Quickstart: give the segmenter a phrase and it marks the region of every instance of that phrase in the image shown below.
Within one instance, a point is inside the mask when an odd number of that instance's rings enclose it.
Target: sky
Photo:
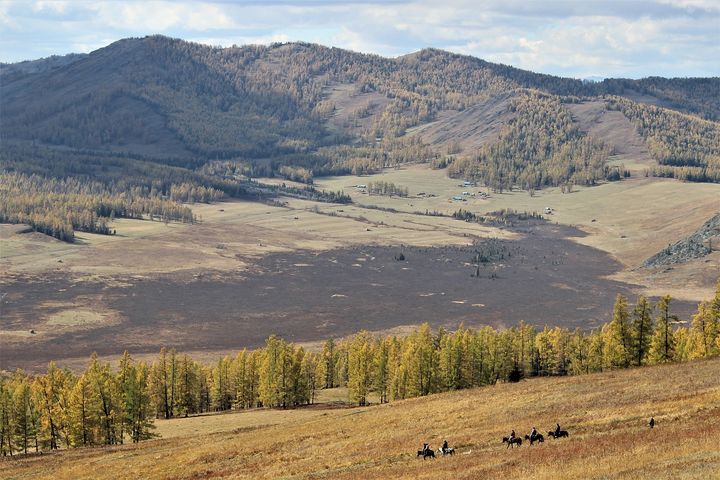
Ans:
[[[351,1],[311,0],[113,0],[99,1],[77,0],[0,0],[0,62],[14,62],[70,53],[87,53],[123,38],[159,34],[219,46],[295,41],[304,41],[393,57],[430,47],[439,48],[533,71],[576,78],[665,76],[672,77],[720,76],[720,0],[419,0]]]

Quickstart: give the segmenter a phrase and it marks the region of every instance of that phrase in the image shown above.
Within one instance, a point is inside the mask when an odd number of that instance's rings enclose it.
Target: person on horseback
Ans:
[[[422,453],[425,454],[429,449],[429,445],[428,443],[424,443],[423,446]]]
[[[443,454],[446,454],[448,451],[448,444],[447,440],[444,440],[444,441],[441,448]]]
[[[537,431],[535,427],[533,427],[531,432],[530,435],[530,439],[532,443],[536,438],[537,436]]]
[[[558,422],[556,425],[555,435],[556,439],[560,434],[561,430],[561,428]]]
[[[510,434],[509,439],[511,443],[516,438],[516,434],[514,430],[515,429],[513,429]]]

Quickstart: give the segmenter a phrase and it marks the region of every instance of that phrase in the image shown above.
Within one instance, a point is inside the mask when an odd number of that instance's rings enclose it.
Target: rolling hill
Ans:
[[[5,143],[24,146],[13,155],[23,157],[46,155],[42,149],[27,152],[28,145],[48,147],[70,158],[72,152],[140,158],[194,169],[216,159],[233,159],[244,162],[255,174],[278,172],[280,165],[296,165],[311,169],[317,174],[348,172],[356,158],[370,159],[377,168],[390,162],[425,161],[450,150],[473,157],[481,146],[494,144],[505,125],[524,115],[523,109],[512,108],[507,100],[534,91],[563,98],[563,103],[611,95],[621,96],[630,105],[653,105],[692,114],[693,122],[718,119],[720,79],[608,79],[597,84],[539,74],[430,48],[393,59],[304,43],[217,48],[159,36],[124,39],[86,55],[75,55],[2,66],[2,95],[0,103],[4,118],[0,135]],[[712,131],[702,148],[717,156],[717,123],[702,124]],[[408,145],[419,141],[431,147],[425,150],[408,150]],[[377,161],[377,150],[396,158]],[[340,146],[356,147],[350,153],[336,150]],[[562,115],[563,111],[548,111],[548,115]],[[536,105],[539,97],[535,95],[528,101]],[[74,163],[88,161],[72,157]]]
[[[295,410],[254,410],[232,414],[204,416],[157,422],[162,438],[135,445],[65,450],[42,456],[19,456],[0,460],[0,477],[11,479],[92,479],[286,478],[290,479],[344,478],[509,478],[698,479],[715,478],[720,470],[720,452],[716,446],[720,428],[720,388],[716,380],[720,374],[720,359],[558,378],[550,377],[435,395],[376,406],[349,409],[333,402]],[[571,433],[568,439],[547,439],[541,444],[508,450],[499,440],[513,428],[522,435],[535,426],[544,434],[558,422]],[[445,438],[458,450],[454,456],[423,461],[414,455],[425,441],[438,448]],[[651,415],[658,422],[652,431],[646,426]]]

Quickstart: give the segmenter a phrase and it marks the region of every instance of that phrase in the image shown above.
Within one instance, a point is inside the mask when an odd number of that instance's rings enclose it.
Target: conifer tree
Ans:
[[[12,382],[12,389],[11,432],[14,446],[27,455],[28,449],[34,447],[36,451],[40,451],[37,436],[37,430],[39,422],[39,416],[32,401],[30,385],[27,377],[19,371],[13,375]]]
[[[645,362],[650,346],[652,335],[652,308],[650,303],[645,296],[639,297],[633,312],[632,335],[632,342],[633,354],[635,365],[640,366]]]
[[[693,317],[691,328],[691,341],[690,358],[696,358],[709,357],[718,353],[716,339],[718,335],[718,320],[714,315],[712,303],[703,301],[698,306],[697,312]]]
[[[374,353],[372,347],[372,339],[368,332],[363,331],[355,335],[349,346],[348,383],[349,396],[352,401],[357,402],[360,406],[367,404],[367,398],[373,383],[374,371],[373,367]]]
[[[656,306],[657,315],[655,328],[651,342],[650,351],[650,359],[652,363],[666,363],[674,360],[675,350],[675,333],[672,325],[679,319],[670,313],[670,307],[671,297],[667,295],[659,299]]]
[[[630,331],[628,307],[626,298],[620,294],[618,294],[613,310],[613,317],[610,323],[603,326],[603,350],[604,364],[611,368],[623,368],[629,366],[632,356],[632,350],[631,346],[632,342]]]
[[[375,375],[374,384],[374,388],[378,393],[380,403],[388,403],[388,395],[389,383],[391,374],[390,369],[390,353],[392,346],[392,338],[385,338],[378,341],[375,347],[374,369]]]
[[[331,338],[324,343],[322,355],[324,370],[324,375],[325,379],[324,384],[324,388],[335,388],[336,365],[338,360],[338,355],[335,346],[335,341]]]
[[[13,436],[13,396],[12,387],[9,379],[0,376],[0,454],[4,456],[8,455],[12,456],[15,448]]]

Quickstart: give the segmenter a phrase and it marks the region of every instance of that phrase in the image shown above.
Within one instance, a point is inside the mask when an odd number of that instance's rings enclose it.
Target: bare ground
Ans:
[[[47,361],[86,356],[95,351],[103,355],[117,355],[126,349],[134,353],[156,352],[162,346],[188,350],[220,351],[260,346],[269,334],[277,334],[291,341],[306,342],[345,335],[363,329],[378,331],[424,322],[454,328],[463,322],[467,325],[511,326],[522,320],[541,326],[546,324],[591,329],[608,320],[615,294],[632,295],[636,286],[606,279],[621,268],[609,255],[566,238],[583,235],[573,228],[541,223],[523,227],[516,240],[497,240],[501,254],[480,268],[480,276],[475,279],[473,260],[476,249],[484,251],[482,246],[410,247],[359,246],[327,251],[303,251],[273,254],[257,259],[246,259],[251,269],[235,273],[212,270],[201,273],[180,272],[132,277],[116,277],[113,283],[58,274],[43,275],[13,274],[3,281],[2,319],[0,329],[4,331],[0,368],[42,368]],[[679,315],[688,316],[695,304],[679,302],[673,306]],[[406,261],[394,260],[402,251]],[[37,333],[25,335],[31,327]]]

